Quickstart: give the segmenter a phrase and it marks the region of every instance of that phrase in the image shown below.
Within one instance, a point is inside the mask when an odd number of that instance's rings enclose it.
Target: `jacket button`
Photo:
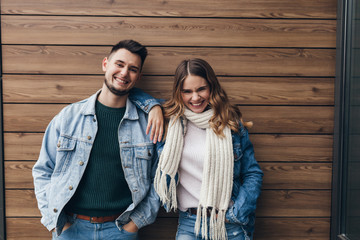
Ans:
[[[88,136],[87,139],[90,140],[91,140],[91,136]]]
[[[59,210],[55,208],[53,209],[54,213],[57,213],[58,211]]]
[[[70,185],[69,188],[69,190],[73,190],[73,186]]]
[[[96,122],[96,120],[97,119],[93,118],[93,122]]]
[[[81,160],[79,163],[80,166],[83,166],[84,164],[83,160],[82,162]]]
[[[59,142],[57,145],[58,148],[61,146]]]

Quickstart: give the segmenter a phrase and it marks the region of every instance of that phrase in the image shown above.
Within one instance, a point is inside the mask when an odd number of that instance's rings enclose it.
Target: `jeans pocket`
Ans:
[[[126,231],[122,226],[120,231],[122,231],[120,232],[126,235],[136,235],[139,233],[137,232],[130,232]]]

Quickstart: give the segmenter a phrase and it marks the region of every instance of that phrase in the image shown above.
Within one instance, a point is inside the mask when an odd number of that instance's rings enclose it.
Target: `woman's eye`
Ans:
[[[182,90],[182,91],[184,94],[188,94],[192,92],[188,90]]]

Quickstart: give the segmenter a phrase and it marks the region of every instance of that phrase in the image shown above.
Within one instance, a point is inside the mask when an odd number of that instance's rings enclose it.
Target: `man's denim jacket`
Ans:
[[[75,192],[85,171],[98,127],[95,112],[95,104],[99,91],[88,99],[66,106],[50,123],[45,132],[39,157],[33,168],[33,174],[36,196],[42,217],[41,222],[49,231],[55,228],[59,236],[67,219],[63,209]],[[118,129],[118,135],[122,165],[129,188],[132,193],[132,204],[117,218],[116,223],[119,228],[131,220],[140,228],[154,222],[160,205],[159,200],[152,183],[155,173],[158,157],[155,146],[145,132],[147,125],[147,114],[150,108],[160,103],[139,90],[132,90],[126,103],[126,111]],[[137,108],[129,99],[135,102],[141,109]]]

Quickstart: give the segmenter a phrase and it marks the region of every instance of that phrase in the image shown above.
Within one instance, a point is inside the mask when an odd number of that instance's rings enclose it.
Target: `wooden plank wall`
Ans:
[[[3,85],[5,153],[6,220],[7,239],[49,239],[49,234],[40,223],[39,214],[33,192],[31,169],[38,156],[42,135],[50,119],[67,104],[87,97],[101,87],[102,81],[101,60],[118,40],[133,38],[147,46],[150,54],[144,67],[144,78],[138,86],[157,97],[169,98],[174,69],[183,58],[200,57],[208,60],[215,70],[233,102],[239,105],[245,119],[253,121],[255,125],[250,131],[257,158],[265,174],[262,194],[258,204],[255,240],[288,239],[329,239],[330,226],[334,93],[336,24],[336,0],[196,0],[143,0],[129,1],[111,0],[1,0],[1,32],[3,60]],[[143,239],[174,239],[177,222],[176,214],[165,214],[162,210],[155,224],[140,231]]]

